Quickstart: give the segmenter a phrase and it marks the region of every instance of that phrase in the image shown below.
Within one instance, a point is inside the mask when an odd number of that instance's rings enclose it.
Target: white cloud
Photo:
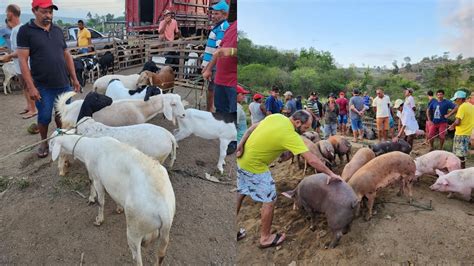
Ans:
[[[447,44],[452,53],[457,54],[462,53],[466,57],[470,57],[474,56],[474,2],[471,0],[459,0],[458,3],[457,8],[452,11],[449,15],[443,17],[443,25],[451,30],[443,40],[444,43]]]

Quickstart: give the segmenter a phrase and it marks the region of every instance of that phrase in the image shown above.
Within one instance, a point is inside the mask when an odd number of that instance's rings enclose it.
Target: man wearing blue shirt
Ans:
[[[281,107],[278,99],[279,93],[279,89],[275,86],[274,86],[271,91],[270,94],[271,94],[267,99],[265,103],[266,111],[267,115],[276,114],[276,113],[280,113],[281,109]]]
[[[437,99],[431,101],[428,107],[427,114],[427,122],[429,126],[430,151],[434,149],[434,136],[439,135],[440,144],[440,148],[442,151],[444,143],[447,129],[448,125],[448,121],[446,115],[450,109],[453,109],[457,106],[452,102],[450,100],[444,99],[444,90],[437,90],[436,95]]]
[[[220,2],[210,7],[214,26],[209,34],[204,53],[203,57],[202,68],[203,68],[202,73],[204,73],[208,64],[212,60],[212,56],[219,46],[224,36],[225,32],[229,27],[229,24],[227,20],[229,9],[229,5],[224,1],[226,0],[221,0]],[[211,112],[214,105],[213,101],[214,97],[214,78],[216,69],[214,65],[212,72],[212,77],[208,87],[207,102],[207,110]]]
[[[6,18],[5,21],[5,27],[1,28],[0,31],[0,47],[5,47],[9,49],[10,51],[11,47],[10,37],[11,33],[11,25],[10,27],[9,22]]]

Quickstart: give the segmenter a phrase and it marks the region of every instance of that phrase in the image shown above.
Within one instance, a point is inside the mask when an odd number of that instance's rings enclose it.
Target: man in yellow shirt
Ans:
[[[313,167],[320,172],[325,173],[329,175],[328,182],[340,180],[340,177],[335,174],[318,158],[308,150],[300,135],[311,127],[312,121],[312,115],[307,111],[301,110],[296,112],[289,118],[281,114],[275,114],[267,116],[264,120],[251,126],[245,133],[237,149],[237,162],[238,166],[237,177],[237,215],[240,209],[241,204],[245,196],[250,196],[254,201],[262,202],[261,214],[260,247],[263,248],[271,247],[280,245],[285,240],[285,234],[271,234],[271,227],[273,216],[273,210],[277,195],[274,181],[269,170],[269,164],[275,160],[282,152],[289,150],[295,155],[299,154]],[[245,234],[245,230],[241,229],[236,238],[241,239]]]
[[[81,20],[79,20],[78,23],[79,33],[78,31],[77,38],[77,46],[80,47],[85,47],[78,50],[79,54],[86,53],[89,51],[89,48],[85,46],[87,46],[91,44],[91,35],[90,31],[86,28],[84,26],[84,22]]]
[[[450,125],[448,129],[451,130],[455,129],[455,134],[453,142],[453,153],[460,158],[461,162],[461,168],[464,169],[465,167],[466,155],[467,157],[469,151],[470,137],[472,133],[474,126],[474,105],[473,105],[466,101],[467,95],[465,91],[458,90],[452,99],[458,105],[458,109],[455,117],[456,119],[454,123]]]

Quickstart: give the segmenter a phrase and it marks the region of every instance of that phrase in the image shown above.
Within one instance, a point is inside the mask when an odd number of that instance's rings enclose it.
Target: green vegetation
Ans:
[[[462,87],[469,91],[474,90],[474,58],[463,59],[462,55],[458,55],[455,59],[449,59],[449,53],[445,52],[442,57],[437,55],[426,57],[419,63],[412,62],[410,57],[406,57],[400,65],[395,59],[392,64],[394,68],[390,70],[383,66],[376,66],[361,68],[353,66],[346,68],[341,68],[337,66],[334,58],[329,51],[319,51],[313,48],[290,51],[280,51],[274,47],[255,45],[243,32],[239,32],[238,81],[249,88],[254,92],[266,93],[273,85],[278,85],[282,91],[290,90],[296,95],[302,95],[305,99],[311,91],[318,91],[324,98],[331,92],[336,93],[341,90],[348,91],[356,87],[366,91],[374,97],[376,87],[383,87],[385,91],[392,99],[403,98],[403,88],[410,87],[414,89],[419,102],[426,101],[426,91],[444,89],[448,97],[454,94],[457,88]]]
[[[65,176],[61,178],[58,182],[60,186],[70,190],[83,191],[84,191],[89,187],[90,183],[88,178],[84,176],[78,175],[74,176]]]
[[[0,177],[0,192],[1,192],[5,191],[8,187],[9,181],[7,177],[1,176]]]
[[[104,32],[105,31],[102,23],[104,22],[125,21],[125,13],[124,11],[124,16],[115,17],[115,15],[109,13],[105,15],[98,15],[96,12],[93,16],[91,12],[88,12],[85,19],[83,19],[83,20],[87,27],[90,27],[95,29],[100,32]],[[63,27],[75,26],[78,24],[65,23],[61,20],[57,20],[56,23],[58,26]]]
[[[22,190],[30,186],[30,182],[28,180],[24,179],[20,179],[18,182],[19,189]]]

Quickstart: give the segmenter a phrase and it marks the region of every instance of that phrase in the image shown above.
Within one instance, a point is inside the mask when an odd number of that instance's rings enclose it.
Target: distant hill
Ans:
[[[68,23],[75,24],[80,18],[74,18],[66,17],[54,16],[54,21],[61,20],[64,22],[62,23]],[[34,15],[32,14],[22,13],[21,17],[21,22],[24,23],[28,22],[30,19],[34,18]],[[5,14],[0,14],[0,24],[3,28],[6,16]],[[81,18],[84,19],[86,18]]]

